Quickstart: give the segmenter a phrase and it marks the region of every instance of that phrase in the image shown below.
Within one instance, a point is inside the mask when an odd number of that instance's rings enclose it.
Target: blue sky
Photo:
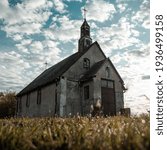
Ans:
[[[125,107],[131,107],[133,113],[139,113],[146,112],[149,107],[149,96],[150,68],[149,63],[150,59],[149,32],[150,32],[149,27],[150,22],[149,20],[150,4],[149,0],[34,0],[1,0],[0,3],[0,91],[12,90],[17,92],[23,88],[37,76],[47,68],[44,63],[47,62],[49,67],[53,65],[68,56],[77,51],[78,41],[80,34],[80,29],[83,19],[83,8],[86,7],[87,11],[87,19],[91,29],[91,36],[94,41],[98,41],[106,56],[110,58],[125,81],[125,85],[128,89],[125,95]]]

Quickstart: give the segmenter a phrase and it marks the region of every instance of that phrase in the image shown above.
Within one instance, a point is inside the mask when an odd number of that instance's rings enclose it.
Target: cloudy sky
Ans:
[[[125,95],[125,107],[131,107],[133,113],[139,113],[146,112],[149,107],[149,84],[150,80],[149,67],[150,56],[149,49],[149,10],[150,0],[0,0],[0,91],[12,90],[18,92],[37,76],[46,69],[45,61],[48,63],[47,67],[51,66],[68,56],[77,51],[77,45],[80,34],[80,27],[83,21],[83,8],[86,7],[87,11],[87,20],[91,27],[91,36],[93,40],[98,42],[105,53],[112,61],[125,82],[125,85],[128,89]]]

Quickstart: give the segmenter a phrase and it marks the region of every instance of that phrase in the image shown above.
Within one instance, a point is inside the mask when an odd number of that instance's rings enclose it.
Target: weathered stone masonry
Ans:
[[[90,107],[95,104],[98,99],[100,99],[102,104],[103,110],[105,115],[114,115],[118,114],[121,108],[124,108],[124,100],[123,93],[125,89],[123,81],[110,59],[106,57],[102,50],[97,42],[92,43],[92,40],[90,36],[90,28],[85,18],[81,28],[81,36],[78,43],[78,52],[72,55],[51,67],[46,70],[35,79],[27,86],[21,91],[17,95],[17,115],[20,116],[38,117],[43,116],[56,116],[54,115],[63,116],[71,116],[79,114],[82,115],[86,115],[90,113]]]

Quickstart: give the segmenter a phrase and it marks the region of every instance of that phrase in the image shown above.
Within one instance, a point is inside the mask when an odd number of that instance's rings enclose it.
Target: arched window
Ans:
[[[109,67],[106,67],[105,74],[106,74],[106,78],[110,78],[110,71]]]
[[[89,69],[90,67],[90,60],[88,58],[84,58],[83,63],[83,68]]]

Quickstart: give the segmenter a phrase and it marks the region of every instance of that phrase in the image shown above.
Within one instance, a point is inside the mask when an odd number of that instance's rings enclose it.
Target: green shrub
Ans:
[[[9,117],[13,117],[15,115],[16,107],[16,93],[14,92],[0,92],[0,118]]]

